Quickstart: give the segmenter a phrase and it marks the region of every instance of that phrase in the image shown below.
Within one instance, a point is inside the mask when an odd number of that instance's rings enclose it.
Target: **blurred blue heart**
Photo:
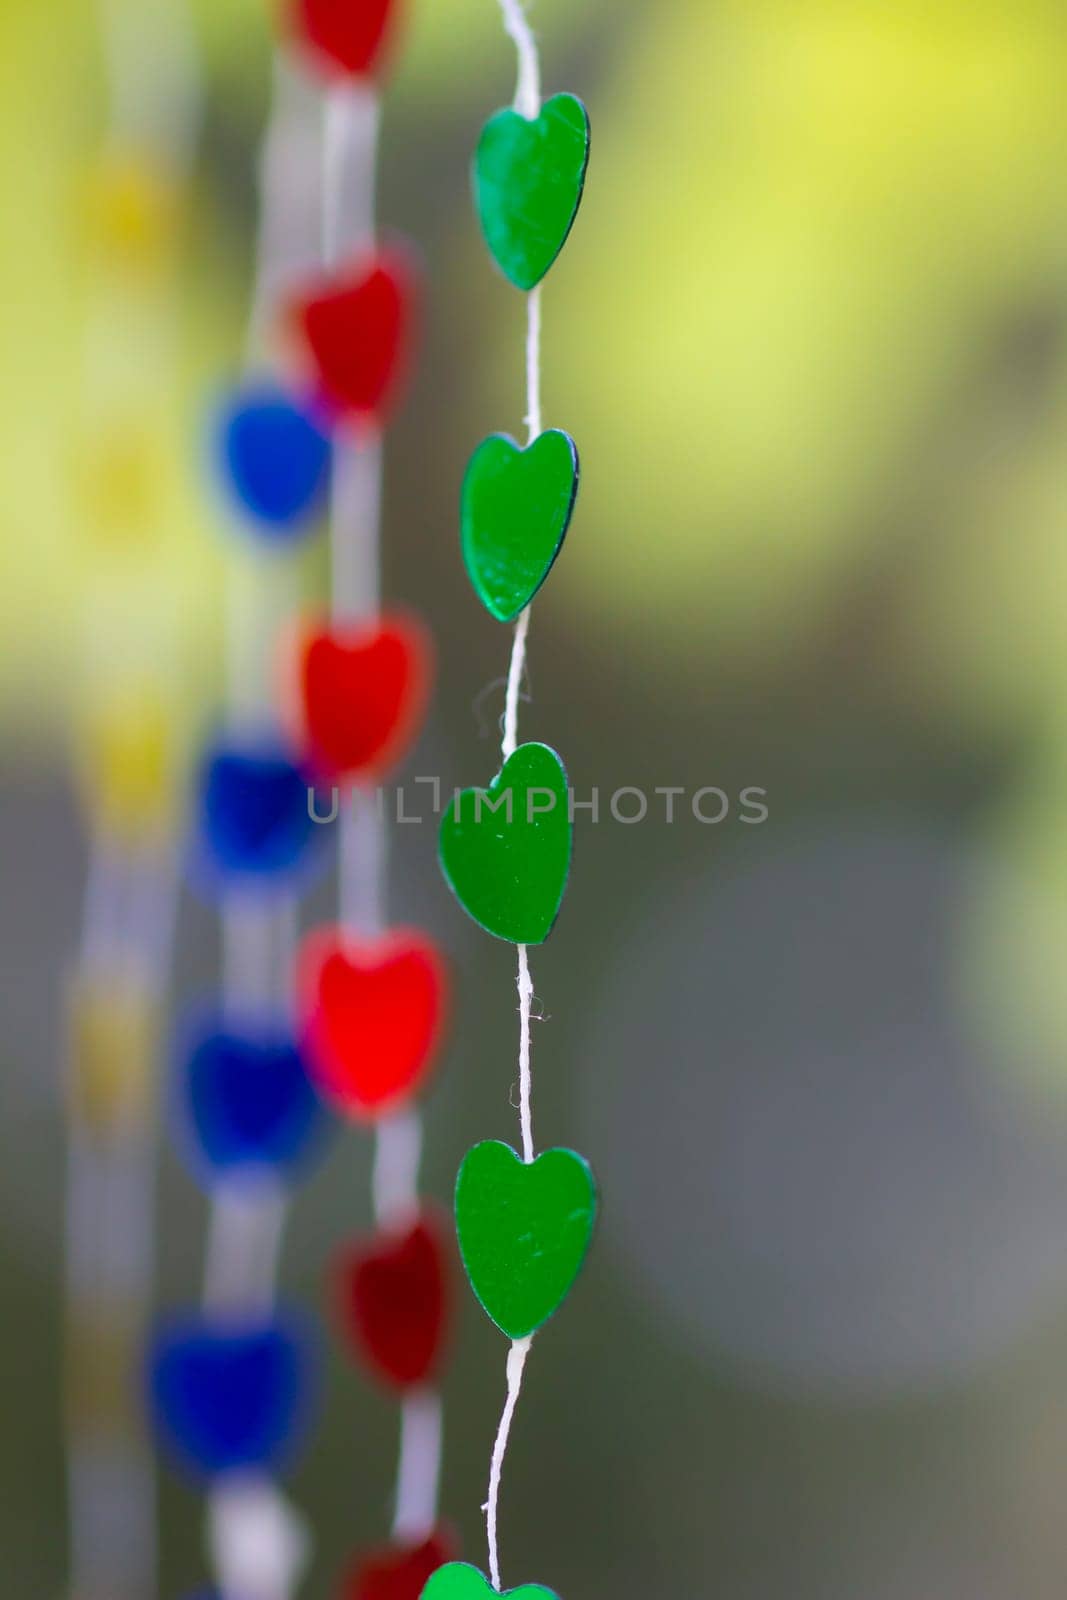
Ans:
[[[291,878],[308,865],[317,830],[309,814],[307,777],[277,743],[252,746],[221,743],[207,753],[200,770],[197,799],[198,863],[206,878],[227,888],[243,878],[246,886],[285,887]]]
[[[194,1316],[162,1327],[155,1336],[149,1353],[149,1383],[152,1414],[160,1440],[179,1464],[197,1477],[210,1479],[237,1471],[278,1472],[291,1459],[307,1429],[313,1389],[313,1352],[302,1324],[287,1318],[253,1324],[220,1322]]]
[[[330,1121],[308,1076],[303,1055],[291,1035],[278,1024],[241,1022],[240,1028],[209,1018],[187,1037],[177,1068],[174,1100],[180,1143],[190,1152],[194,1168],[209,1179],[266,1170],[286,1177],[308,1161],[322,1144]]]
[[[323,503],[329,472],[331,453],[330,440],[283,390],[269,383],[239,392],[224,411],[219,431],[218,451],[222,473],[239,505],[268,537],[286,538],[301,534],[313,523]]]

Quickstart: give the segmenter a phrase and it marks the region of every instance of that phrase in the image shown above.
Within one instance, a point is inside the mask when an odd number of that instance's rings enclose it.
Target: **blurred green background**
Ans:
[[[604,1227],[581,1287],[536,1345],[504,1484],[504,1577],[549,1583],[569,1600],[643,1600],[648,1594],[767,1600],[1052,1600],[1067,1581],[1067,1042],[1067,12],[1043,0],[534,0],[547,88],[581,92],[593,116],[593,159],[581,222],[545,289],[545,419],[574,433],[583,456],[583,498],[564,556],[535,608],[524,734],[558,746],[578,787],[766,788],[767,823],[617,822],[581,818],[565,915],[533,969],[545,1019],[534,1036],[539,1139],[586,1152],[604,1183]],[[224,519],[203,470],[203,419],[221,383],[239,370],[254,243],[256,153],[268,104],[270,26],[261,0],[199,0],[206,110],[176,287],[175,369],[153,418],[164,529],[143,556],[105,552],[85,535],[82,386],[90,296],[84,193],[105,125],[97,20],[86,0],[6,0],[0,22],[4,498],[0,501],[5,1115],[0,1130],[4,1404],[0,1530],[11,1594],[60,1593],[65,1560],[60,1421],[63,982],[74,952],[87,846],[69,759],[79,728],[84,618],[102,567],[141,560],[123,624],[143,640],[191,733],[218,707]],[[522,423],[522,303],[487,264],[468,201],[467,163],[482,119],[513,92],[513,57],[491,0],[411,0],[410,40],[386,106],[380,216],[418,240],[428,272],[426,340],[416,387],[387,445],[385,587],[424,614],[439,640],[436,713],[411,770],[469,784],[491,775],[508,637],[478,609],[458,562],[455,498],[466,457],[483,433]],[[430,1105],[427,1182],[442,1197],[469,1142],[512,1134],[516,1036],[510,952],[468,929],[438,881],[428,824],[395,841],[394,912],[440,933],[459,969],[454,1041]],[[393,1471],[395,1412],[333,1354],[324,1423],[293,1487],[319,1542],[308,1596],[326,1597],[348,1552],[383,1536]],[[481,1562],[483,1481],[503,1391],[504,1342],[465,1296],[448,1387],[444,1506]],[[287,1288],[313,1302],[332,1246],[369,1221],[367,1140],[349,1136],[298,1200],[286,1253]],[[204,1207],[166,1154],[158,1226],[162,1304],[196,1297]],[[165,1478],[164,1594],[202,1580],[198,1497]],[[178,1000],[210,992],[216,965],[214,917],[190,900],[179,923]]]

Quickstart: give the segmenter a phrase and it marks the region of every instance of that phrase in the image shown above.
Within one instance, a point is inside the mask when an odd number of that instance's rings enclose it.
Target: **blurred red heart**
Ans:
[[[440,1528],[422,1544],[405,1547],[388,1547],[370,1554],[355,1566],[342,1584],[338,1600],[420,1600],[423,1588],[434,1571],[459,1555],[458,1544],[450,1529]]]
[[[310,1074],[321,1092],[342,1112],[358,1120],[375,1121],[409,1100],[423,1083],[442,1036],[447,1004],[447,973],[437,948],[427,936],[409,929],[396,930],[377,940],[357,940],[339,929],[325,929],[308,936],[299,955],[297,977],[300,1008]]]
[[[353,1349],[383,1382],[403,1390],[429,1382],[437,1367],[444,1337],[447,1312],[445,1231],[437,1215],[423,1210],[414,1226],[387,1231],[342,1250],[335,1263],[335,1300],[342,1330]]]
[[[375,73],[389,44],[399,8],[395,0],[290,0],[289,11],[291,32],[314,53],[321,65],[347,75],[362,77]]]
[[[298,736],[305,759],[318,778],[346,777],[370,783],[379,780],[402,760],[420,730],[429,697],[432,674],[432,646],[426,630],[413,618],[393,615],[371,623],[321,628],[297,637],[296,654]]]
[[[366,254],[298,300],[295,309],[296,321],[315,368],[323,404],[342,416],[365,422],[381,422],[396,403],[409,361],[416,283],[414,270],[408,254],[394,247]]]

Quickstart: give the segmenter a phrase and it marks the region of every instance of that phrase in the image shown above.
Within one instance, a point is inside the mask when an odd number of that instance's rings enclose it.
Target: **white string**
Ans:
[[[327,269],[336,266],[341,258],[371,245],[375,231],[377,151],[380,120],[380,99],[372,85],[338,85],[327,96],[324,113],[322,235],[322,258]]]
[[[514,106],[519,113],[530,120],[536,118],[540,110],[541,100],[540,65],[536,42],[521,0],[500,0],[505,29],[515,43],[518,56],[518,79]]]
[[[416,1111],[404,1110],[384,1119],[377,1124],[372,1184],[372,1191],[375,1220],[382,1227],[396,1227],[411,1219],[418,1207],[418,1182],[422,1148],[422,1122]]]
[[[382,443],[378,430],[366,429],[358,437],[344,432],[336,439],[331,494],[331,608],[334,621],[343,625],[376,617],[380,606],[380,554]]]
[[[492,1453],[488,1497],[483,1509],[487,1515],[487,1530],[491,1582],[496,1591],[501,1592],[498,1537],[498,1510],[501,1479],[513,1418],[520,1394],[526,1361],[532,1345],[533,1334],[525,1338],[513,1341],[508,1354],[506,1369],[507,1394]]]
[[[235,1182],[218,1191],[212,1202],[202,1304],[207,1312],[267,1313],[275,1295],[278,1260],[287,1205],[284,1189],[270,1182],[243,1186]]]
[[[374,790],[354,790],[342,799],[338,825],[339,919],[342,929],[351,934],[371,938],[378,936],[386,926],[386,875],[389,838],[380,797]]]
[[[532,443],[540,434],[543,427],[541,397],[541,323],[542,319],[541,296],[542,285],[538,284],[527,296],[526,376],[527,380],[527,408],[525,420],[528,430],[528,443]]]
[[[506,690],[504,726],[502,745],[502,759],[506,762],[516,751],[518,739],[518,714],[523,674],[525,670],[527,640],[530,618],[530,609],[528,605],[520,615],[515,626]]]
[[[534,1161],[534,1149],[531,1100],[532,1092],[531,1049],[531,1005],[533,994],[533,985],[528,964],[528,946],[520,943],[517,947],[518,955],[518,977],[517,984],[520,1006],[520,1053],[519,1058],[520,1080],[520,1122],[524,1160],[528,1165]]]
[[[423,1390],[405,1396],[401,1416],[401,1437],[395,1511],[392,1533],[393,1541],[400,1543],[420,1543],[431,1534],[436,1524],[443,1439],[443,1410],[439,1392]]]

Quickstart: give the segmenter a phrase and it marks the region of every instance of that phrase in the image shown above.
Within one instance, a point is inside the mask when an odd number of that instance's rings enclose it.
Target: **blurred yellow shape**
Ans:
[[[68,1311],[66,1373],[68,1423],[75,1431],[93,1436],[124,1437],[141,1435],[143,1425],[135,1376],[143,1353],[143,1315],[138,1315],[137,1308],[116,1298],[109,1303],[73,1307]]]
[[[81,776],[89,813],[96,831],[125,842],[146,842],[169,836],[176,824],[179,798],[178,764],[174,727],[175,709],[170,700],[150,683],[105,693],[86,707],[78,733]]]
[[[159,1019],[157,1004],[134,984],[125,984],[111,973],[105,983],[86,976],[73,982],[69,997],[70,1058],[69,1101],[71,1114],[83,1128],[99,1138],[124,1138],[148,1124],[154,1096]]]
[[[88,180],[88,208],[91,239],[100,262],[116,267],[147,273],[170,267],[173,263],[180,190],[160,166],[133,153],[109,153]]]
[[[84,528],[94,539],[119,544],[142,540],[164,524],[168,511],[167,442],[160,429],[147,422],[104,420],[95,425],[78,450],[76,490],[84,513]]]

